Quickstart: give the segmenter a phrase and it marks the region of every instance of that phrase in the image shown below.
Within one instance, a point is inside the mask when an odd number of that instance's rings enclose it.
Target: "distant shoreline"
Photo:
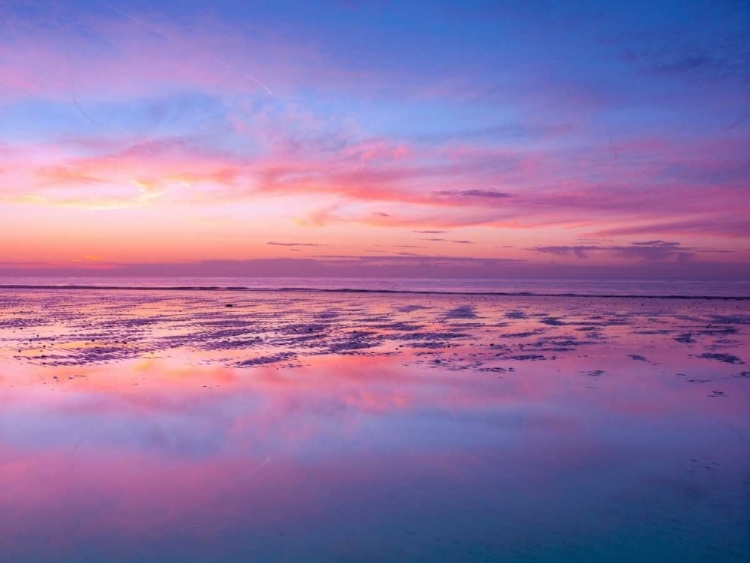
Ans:
[[[271,287],[213,286],[136,286],[114,285],[42,284],[0,284],[0,290],[69,290],[82,291],[89,290],[112,291],[166,291],[171,292],[182,291],[191,292],[204,291],[211,292],[308,293],[376,294],[439,295],[458,295],[512,297],[547,297],[619,299],[654,299],[750,301],[750,296],[683,295],[679,294],[631,294],[563,293],[474,291],[429,290],[344,288],[284,287],[275,288]]]

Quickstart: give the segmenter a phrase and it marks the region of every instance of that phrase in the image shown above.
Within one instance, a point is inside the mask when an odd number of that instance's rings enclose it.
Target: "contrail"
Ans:
[[[65,52],[68,72],[69,92],[72,102],[79,112],[84,118],[98,127],[103,128],[101,124],[86,113],[80,105],[75,95],[75,86],[73,78],[73,74],[70,53]],[[56,16],[55,19],[58,29],[63,29],[58,19]]]
[[[168,40],[173,41],[173,39],[153,28],[141,20],[122,10],[102,0],[97,0],[98,3],[109,8],[126,17],[148,30]],[[229,68],[239,73],[248,78],[264,89],[270,96],[274,96],[273,92],[264,84],[259,80],[248,73],[225,61],[216,57],[212,57],[212,59]]]
[[[141,20],[122,10],[102,0],[97,0],[98,3],[109,8],[130,19],[145,28],[152,32],[157,34],[169,40],[170,38],[157,30],[154,29],[150,26]]]
[[[90,116],[83,110],[78,101],[75,95],[75,88],[73,78],[72,67],[69,52],[67,55],[68,70],[68,74],[70,85],[70,95],[73,103],[83,117],[92,123],[100,128],[104,128],[101,124]]]
[[[273,96],[273,92],[264,84],[257,79],[252,76],[244,71],[230,64],[223,60],[213,57],[216,61],[224,65],[229,68],[234,70],[240,73],[253,81],[264,89],[269,95]]]

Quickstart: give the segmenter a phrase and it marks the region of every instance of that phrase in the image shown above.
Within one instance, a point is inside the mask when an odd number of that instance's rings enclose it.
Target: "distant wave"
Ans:
[[[666,294],[550,292],[506,291],[479,290],[473,291],[457,290],[352,288],[285,287],[203,286],[177,286],[108,285],[52,284],[0,284],[0,290],[76,290],[119,291],[151,291],[222,292],[295,293],[384,294],[432,295],[463,295],[525,297],[550,297],[614,299],[643,299],[718,300],[741,301],[750,300],[750,296]]]

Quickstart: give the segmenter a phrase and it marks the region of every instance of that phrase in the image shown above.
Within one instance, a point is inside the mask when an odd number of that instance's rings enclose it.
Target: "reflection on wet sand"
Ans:
[[[597,299],[575,298],[261,293],[5,291],[0,293],[0,551],[14,561],[743,561],[750,552],[747,475],[750,468],[748,330],[750,307],[746,301]]]

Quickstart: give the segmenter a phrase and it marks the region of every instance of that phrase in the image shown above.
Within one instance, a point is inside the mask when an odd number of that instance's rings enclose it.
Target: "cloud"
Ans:
[[[651,247],[672,248],[679,247],[681,243],[673,241],[651,240],[649,241],[631,242],[631,245],[641,247]]]
[[[462,244],[473,244],[473,242],[468,240],[459,240],[439,238],[424,238],[420,240],[424,240],[432,242],[448,242]]]
[[[270,241],[272,242],[267,242],[268,245],[288,247],[322,247],[329,246],[325,244],[307,243],[294,243],[276,242]]]
[[[602,247],[581,245],[577,245],[573,246],[541,246],[533,247],[529,249],[540,253],[551,254],[559,256],[566,256],[573,255],[580,259],[584,259],[588,258],[591,251],[604,250]]]
[[[655,222],[643,224],[638,224],[608,228],[597,231],[596,235],[607,236],[618,236],[660,234],[675,234],[730,237],[750,237],[750,220],[743,218],[739,218],[732,214],[725,216],[719,216],[715,214],[692,219]]]
[[[504,192],[500,192],[491,190],[477,189],[471,189],[467,190],[444,190],[433,192],[435,195],[462,198],[480,198],[484,199],[505,198],[511,197],[511,194]]]
[[[747,28],[743,30],[727,30],[721,37],[714,37],[712,41],[694,42],[694,38],[689,38],[675,31],[672,42],[667,40],[669,36],[662,31],[660,38],[652,37],[652,44],[648,46],[643,45],[639,46],[632,44],[622,51],[622,59],[639,66],[649,72],[666,77],[674,77],[703,82],[737,79],[747,79],[750,75],[750,49],[747,45]]]
[[[593,252],[631,260],[656,261],[664,261],[672,259],[680,261],[690,260],[694,255],[694,249],[683,247],[679,242],[656,240],[651,241],[633,242],[628,245],[619,245],[599,246],[595,245],[547,246],[539,246],[528,249],[541,253],[551,254],[559,256],[574,256],[579,259],[588,259]]]
[[[257,27],[252,34],[245,34],[232,23],[193,16],[181,22],[153,11],[148,14],[124,12],[108,3],[100,3],[99,10],[83,11],[73,6],[47,23],[34,18],[16,19],[14,26],[2,24],[4,55],[4,71],[0,77],[0,99],[16,99],[29,95],[51,99],[71,99],[72,91],[87,99],[108,97],[112,98],[191,90],[240,93],[262,97],[273,97],[269,84],[287,85],[300,75],[311,79],[311,67],[321,65],[314,46],[299,36],[295,42],[277,41],[270,29]]]
[[[426,133],[407,136],[407,139],[419,142],[447,143],[452,142],[483,141],[489,139],[538,140],[562,137],[573,132],[576,128],[572,124],[564,123],[544,123],[522,122],[518,121],[482,128],[470,128],[438,133]]]
[[[522,164],[530,156],[519,154],[514,159],[519,168],[496,170],[490,151],[464,159],[459,156],[435,162],[444,149],[413,148],[408,156],[396,161],[373,159],[363,162],[341,151],[355,141],[347,131],[337,128],[324,137],[307,141],[297,135],[298,119],[287,115],[272,128],[257,127],[250,138],[239,132],[236,141],[252,139],[253,151],[244,153],[216,146],[213,134],[156,138],[142,137],[115,139],[103,135],[101,144],[92,138],[67,144],[62,152],[58,146],[39,146],[30,151],[0,145],[0,201],[49,206],[78,206],[91,209],[180,204],[198,206],[227,204],[283,197],[319,197],[328,202],[323,209],[297,208],[298,219],[316,225],[359,222],[382,227],[405,227],[424,234],[440,234],[453,227],[480,225],[519,229],[558,225],[584,229],[597,238],[634,234],[703,233],[721,237],[750,235],[750,222],[736,216],[736,208],[750,202],[750,194],[732,186],[713,185],[697,188],[672,182],[660,187],[650,187],[657,170],[630,171],[632,187],[618,184],[603,185],[586,177],[565,179],[579,174],[546,153],[534,157],[535,165]],[[457,190],[435,186],[459,183],[501,183],[517,185],[517,195],[481,187]],[[487,203],[502,200],[502,207]],[[622,158],[630,158],[625,147]],[[499,152],[507,158],[507,149]]]

